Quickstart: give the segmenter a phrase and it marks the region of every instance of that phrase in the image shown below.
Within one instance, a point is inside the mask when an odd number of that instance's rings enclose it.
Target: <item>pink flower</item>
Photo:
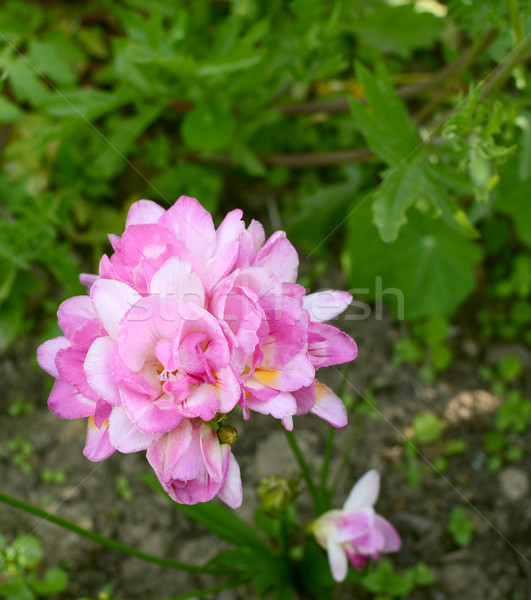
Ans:
[[[348,422],[342,400],[314,377],[317,368],[354,360],[357,350],[354,341],[340,330],[321,321],[333,319],[349,305],[351,294],[330,290],[307,296],[304,289],[295,283],[299,257],[283,232],[274,233],[266,242],[263,227],[254,220],[246,229],[240,209],[230,212],[216,230],[210,214],[194,199],[183,196],[167,210],[145,199],[131,205],[122,237],[109,235],[114,254],[101,258],[98,275],[81,275],[90,295],[65,300],[57,314],[64,336],[45,342],[38,350],[39,365],[57,379],[49,399],[50,410],[62,418],[89,418],[85,454],[90,460],[102,460],[116,450],[126,453],[147,450],[147,458],[172,499],[189,504],[209,500],[216,494],[232,506],[241,504],[240,472],[228,446],[218,442],[211,420],[240,406],[247,420],[253,410],[281,419],[287,430],[293,428],[293,416],[311,412],[339,428]]]
[[[333,579],[339,582],[346,578],[348,569],[348,560],[356,570],[362,569],[369,558],[377,559],[381,553],[390,553],[397,552],[401,546],[401,539],[392,525],[384,518],[376,513],[373,507],[378,497],[380,484],[380,476],[377,471],[371,470],[358,480],[352,489],[342,509],[329,511],[325,513],[311,525],[312,532],[319,544],[328,551],[328,557]]]
[[[148,448],[147,458],[166,492],[178,503],[193,504],[210,500],[216,495],[231,507],[241,504],[242,490],[239,467],[231,452],[230,446],[226,444],[220,445],[213,425],[197,419],[182,421],[179,426],[162,436]]]

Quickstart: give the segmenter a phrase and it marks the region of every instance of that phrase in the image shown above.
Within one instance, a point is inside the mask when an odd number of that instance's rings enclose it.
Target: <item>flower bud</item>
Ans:
[[[276,516],[286,508],[292,497],[292,492],[287,481],[281,477],[275,476],[262,478],[257,491],[261,506],[265,513],[271,516]]]
[[[223,425],[218,428],[217,433],[218,438],[221,444],[231,444],[237,441],[238,437],[237,430],[233,427],[229,425]]]

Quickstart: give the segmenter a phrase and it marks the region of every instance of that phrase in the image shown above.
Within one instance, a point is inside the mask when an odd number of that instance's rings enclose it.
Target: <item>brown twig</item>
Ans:
[[[362,148],[358,149],[354,149],[312,153],[260,154],[258,158],[265,166],[279,166],[296,169],[312,168],[334,166],[354,162],[366,162],[374,159],[374,153],[368,148]],[[183,158],[189,162],[193,162],[218,166],[230,166],[234,165],[234,161],[231,155],[224,155],[214,156],[206,158],[195,153],[181,153],[174,157],[178,160]]]

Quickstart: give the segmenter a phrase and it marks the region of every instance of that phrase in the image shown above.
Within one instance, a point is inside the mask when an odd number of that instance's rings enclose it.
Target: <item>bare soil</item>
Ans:
[[[387,315],[378,320],[374,315],[364,320],[342,320],[337,324],[356,338],[361,351],[348,376],[346,391],[354,394],[358,403],[373,402],[366,392],[369,386],[376,387],[374,405],[380,416],[376,419],[364,418],[350,456],[345,481],[339,486],[335,502],[339,508],[354,481],[371,467],[382,472],[382,491],[376,508],[396,525],[403,539],[403,550],[393,558],[398,571],[423,561],[435,572],[437,582],[408,596],[413,600],[523,600],[531,598],[531,504],[529,500],[529,483],[531,432],[517,440],[526,450],[525,459],[495,472],[488,471],[482,441],[485,431],[492,428],[500,399],[492,395],[478,377],[479,365],[496,359],[505,346],[486,347],[457,330],[451,342],[456,358],[450,370],[429,385],[422,382],[416,368],[392,364],[392,342],[406,332],[406,325],[394,323]],[[35,367],[36,339],[28,337],[18,342],[0,362],[0,482],[1,490],[97,532],[156,555],[201,564],[225,547],[222,543],[187,519],[170,501],[152,491],[137,475],[150,471],[143,454],[127,455],[116,454],[101,463],[91,463],[82,456],[85,433],[84,421],[63,421],[48,412],[46,402],[50,380]],[[9,507],[0,506],[0,532],[11,540],[21,531],[39,536],[46,549],[46,565],[61,564],[69,571],[70,584],[60,598],[96,597],[102,585],[111,583],[116,597],[122,600],[161,599],[211,584],[207,578],[163,568],[115,552]],[[262,476],[274,474],[289,476],[298,470],[278,423],[274,419],[255,414],[248,422],[235,424],[241,436],[233,449],[243,472],[244,502],[238,514],[250,523],[257,502],[255,489]],[[465,454],[450,458],[447,470],[438,475],[427,464],[418,487],[409,485],[402,446],[417,412],[428,410],[436,412],[445,422],[444,440],[459,438],[468,442]],[[296,418],[295,429],[307,457],[316,468],[321,463],[328,426],[311,415]],[[459,549],[445,528],[453,507],[464,506],[476,527],[471,544]],[[6,443],[18,435],[32,442],[35,449],[30,459],[31,474],[23,473],[6,450]],[[20,397],[34,404],[34,412],[17,418],[8,415],[7,408]],[[337,433],[332,475],[338,467],[340,455],[352,431],[353,423]],[[63,470],[67,475],[65,484],[44,483],[39,475],[45,468]],[[247,588],[236,591],[223,591],[212,598],[254,600],[254,592]],[[126,502],[117,491],[117,476],[125,474],[133,492],[133,498]],[[524,358],[527,376],[520,384],[529,393],[531,356],[526,348],[519,346],[515,350]],[[360,587],[346,586],[338,598],[370,598]],[[332,368],[320,378],[337,390],[341,382],[341,373]],[[298,499],[300,515],[311,518],[309,495],[304,491]],[[422,448],[428,462],[440,455],[438,447]]]

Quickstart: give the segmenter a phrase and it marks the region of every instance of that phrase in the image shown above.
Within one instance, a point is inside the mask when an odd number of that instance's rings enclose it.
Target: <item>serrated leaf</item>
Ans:
[[[379,302],[383,300],[389,302],[396,317],[410,319],[423,316],[451,314],[456,307],[474,288],[474,267],[482,256],[478,246],[447,226],[441,219],[435,219],[416,210],[410,211],[409,221],[403,228],[397,240],[392,243],[383,243],[371,219],[369,203],[365,202],[354,210],[349,220],[349,234],[343,258],[353,287],[368,289],[370,298]]]
[[[358,125],[372,150],[389,166],[393,166],[407,158],[409,154],[417,148],[420,139],[417,128],[409,116],[404,104],[397,96],[389,76],[382,64],[378,64],[374,75],[360,63],[356,63],[356,77],[362,85],[368,107],[364,107],[361,103],[355,100],[350,101],[351,110]]]

